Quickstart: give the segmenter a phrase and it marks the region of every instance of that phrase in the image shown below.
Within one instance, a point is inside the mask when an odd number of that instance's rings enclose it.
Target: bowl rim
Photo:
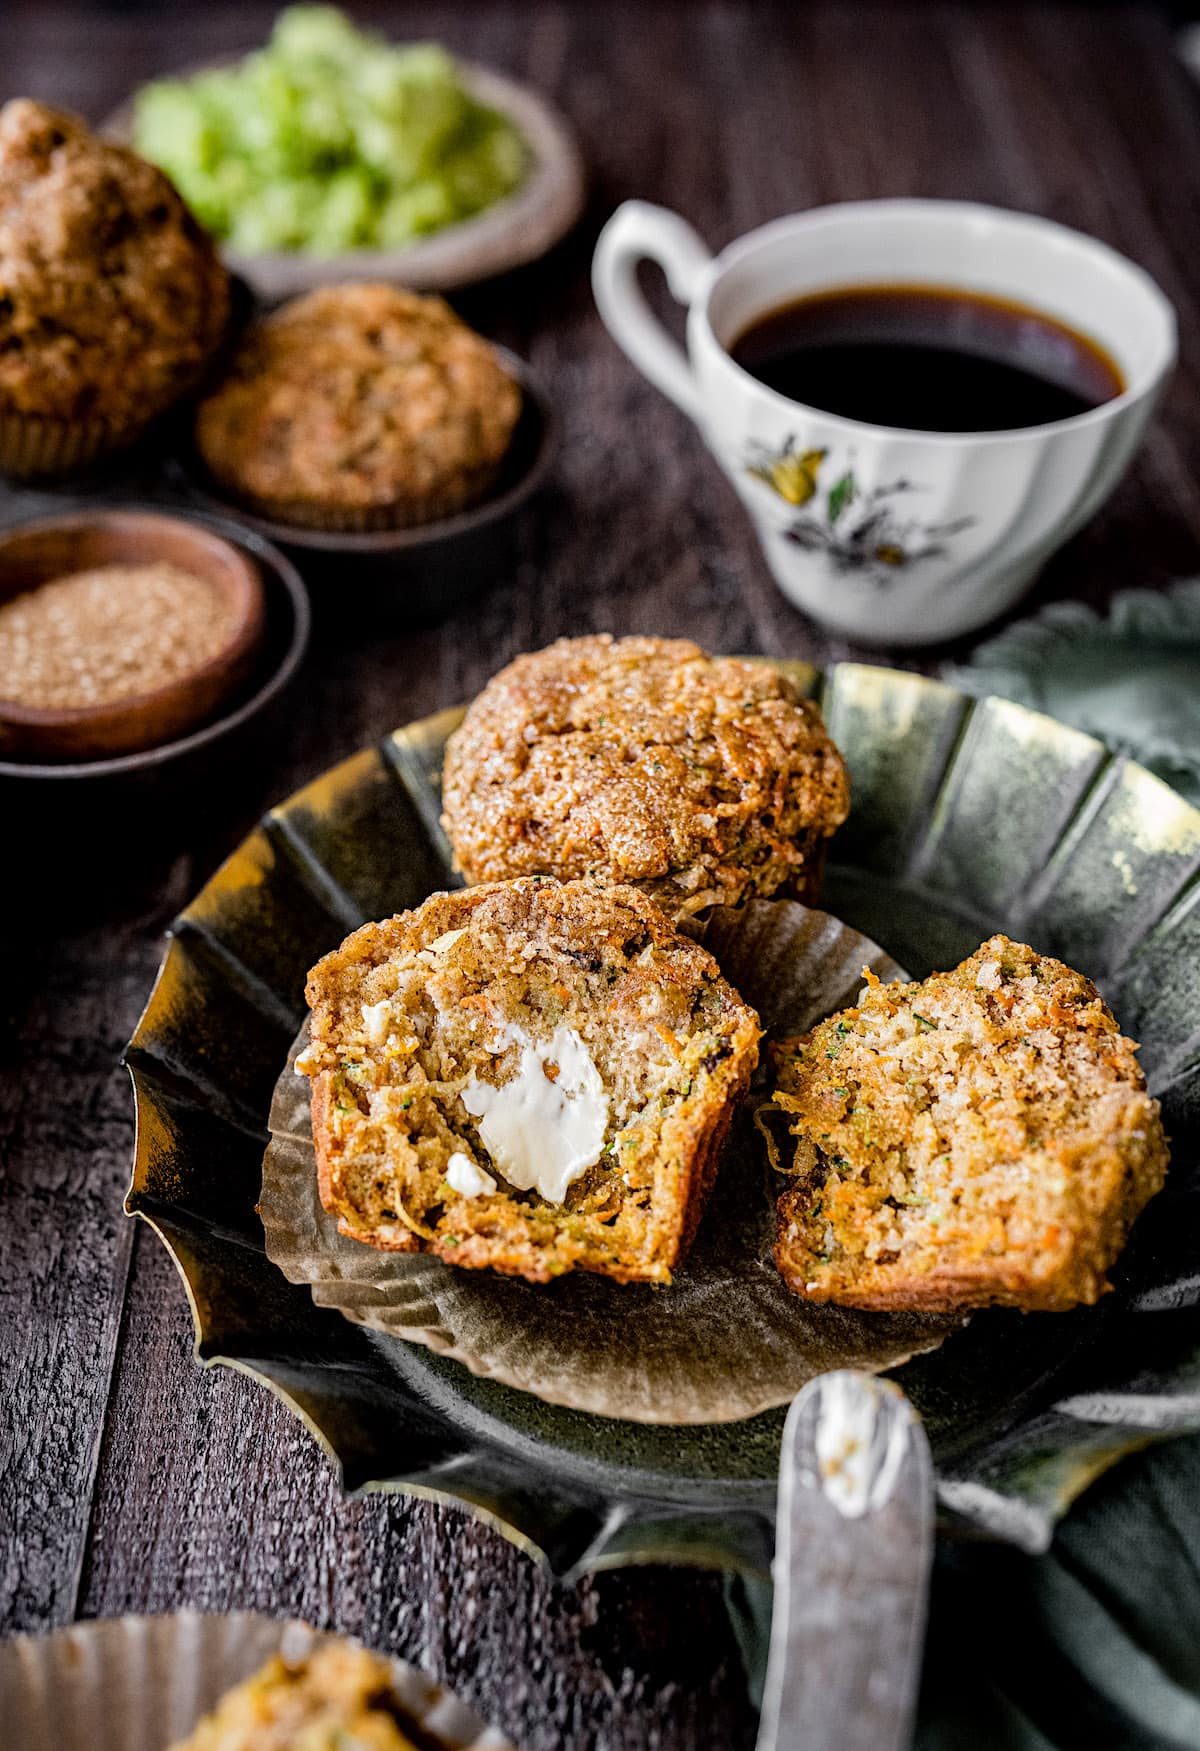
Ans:
[[[266,517],[217,492],[192,442],[190,428],[186,428],[168,462],[168,470],[196,499],[222,517],[237,521],[278,546],[357,556],[371,556],[420,551],[488,527],[512,514],[541,487],[558,455],[561,440],[560,419],[536,371],[524,359],[503,345],[488,341],[501,362],[523,391],[523,408],[532,407],[539,423],[536,449],[526,469],[508,487],[451,516],[391,530],[333,531],[288,524]]]
[[[5,536],[48,523],[82,518],[99,521],[132,513],[149,514],[198,526],[236,549],[246,549],[261,569],[269,570],[285,590],[291,613],[291,628],[283,654],[261,684],[236,707],[186,735],[140,751],[88,761],[54,762],[0,760],[0,780],[65,782],[114,778],[170,764],[215,742],[255,716],[289,685],[307,652],[311,631],[311,609],[306,588],[293,563],[257,532],[206,511],[168,508],[156,503],[128,502],[56,517],[30,516],[6,525],[0,533]]]
[[[570,119],[536,87],[512,73],[450,50],[464,83],[480,101],[502,112],[519,132],[530,163],[525,178],[514,190],[478,213],[399,246],[350,249],[325,257],[300,250],[239,251],[217,239],[221,257],[231,272],[243,276],[260,296],[273,301],[352,277],[384,277],[419,291],[446,291],[473,285],[539,260],[574,228],[586,207],[588,178],[578,133]],[[142,82],[97,125],[96,133],[133,149],[136,98],[145,85],[160,80],[188,79],[202,72],[231,69],[247,58],[230,54],[170,67]],[[415,40],[386,33],[389,47]]]
[[[160,686],[90,705],[61,708],[29,707],[0,694],[0,721],[33,729],[73,728],[101,724],[114,716],[141,713],[234,666],[259,642],[265,619],[265,595],[260,569],[235,542],[204,527],[196,530],[208,549],[223,549],[234,563],[229,598],[237,614],[224,645],[202,664]],[[34,518],[0,528],[0,570],[11,538],[44,529],[101,527],[133,523],[168,524],[179,521],[168,512],[122,510],[84,509],[41,518]],[[17,594],[32,594],[56,579],[51,575]],[[0,596],[0,607],[13,598]]]

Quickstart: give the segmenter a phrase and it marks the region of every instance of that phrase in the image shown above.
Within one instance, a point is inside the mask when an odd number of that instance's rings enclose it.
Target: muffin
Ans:
[[[1097,1300],[1136,1216],[1163,1183],[1169,1155],[1157,1103],[1148,1096],[1135,1051],[1090,981],[1058,961],[996,935],[952,971],[914,984],[883,985],[871,975],[858,1005],[773,1048],[774,1107],[787,1115],[795,1142],[791,1184],[778,1201],[776,1263],[792,1290],[810,1300],[884,1310],[951,1310],[998,1304],[1029,1310],[1060,1310]]]
[[[523,395],[488,343],[463,324],[443,301],[379,284],[351,284],[318,289],[282,307],[249,329],[225,379],[200,406],[194,432],[201,460],[218,488],[241,504],[279,522],[331,530],[372,530],[418,525],[458,512],[482,498],[496,480],[520,414]]]
[[[175,1742],[169,1751],[351,1751],[423,1751],[431,1742],[420,1725],[411,1719],[395,1694],[390,1663],[350,1641],[329,1641],[298,1661],[277,1654],[247,1680],[229,1690],[186,1738]]]
[[[770,666],[741,659],[711,657],[690,641],[601,635],[562,641],[514,661],[488,684],[446,746],[443,819],[459,867],[470,883],[545,873],[565,880],[595,873],[641,888],[678,919],[709,905],[777,895],[813,900],[819,888],[827,841],[849,812],[849,791],[845,763],[825,731],[818,708],[784,675]]]
[[[377,1248],[430,1252],[465,1268],[490,1268],[541,1283],[576,1268],[627,1281],[666,1282],[692,1242],[731,1117],[757,1061],[758,1017],[721,976],[717,963],[642,893],[618,886],[526,880],[434,895],[415,911],[359,929],[312,970],[307,984],[312,1040],[295,1067],[312,1078],[312,1120],[321,1200],[344,1234]]]
[[[230,283],[211,243],[162,173],[125,148],[93,137],[80,120],[28,100],[15,100],[0,110],[0,469],[17,476],[66,473],[132,441],[147,424],[197,384],[225,335],[230,321]]]

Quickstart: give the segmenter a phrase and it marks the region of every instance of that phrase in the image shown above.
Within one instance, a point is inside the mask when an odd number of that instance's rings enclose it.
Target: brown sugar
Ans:
[[[204,667],[227,646],[233,627],[233,609],[210,583],[175,565],[163,562],[139,565],[111,565],[57,577],[0,605],[0,693],[7,703],[37,710],[70,710],[102,705],[154,692]]]

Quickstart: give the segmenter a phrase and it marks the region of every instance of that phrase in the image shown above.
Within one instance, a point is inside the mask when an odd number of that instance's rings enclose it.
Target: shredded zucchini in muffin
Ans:
[[[541,1282],[578,1267],[628,1281],[666,1282],[694,1236],[732,1114],[757,1061],[758,1018],[721,976],[713,957],[677,931],[658,907],[632,888],[528,879],[433,896],[415,911],[359,930],[309,975],[312,1041],[296,1067],[314,1078],[313,1121],[322,1199],[345,1234],[380,1248],[431,1251],[458,1265],[490,1267]]]
[[[787,1116],[795,1143],[790,1185],[778,1200],[777,1264],[792,1290],[810,1299],[878,1309],[950,1310],[996,1303],[1028,1309],[1060,1309],[1097,1300],[1136,1216],[1163,1183],[1168,1157],[1158,1103],[1149,1097],[1134,1051],[1091,982],[1062,963],[996,935],[952,971],[915,984],[883,985],[871,975],[858,1006],[828,1018],[805,1036],[773,1046],[774,1108]]]

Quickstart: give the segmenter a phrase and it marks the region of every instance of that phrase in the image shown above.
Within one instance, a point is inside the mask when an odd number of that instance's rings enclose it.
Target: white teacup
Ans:
[[[1176,330],[1172,305],[1144,271],[1099,241],[1043,219],[969,203],[927,200],[885,200],[832,206],[777,220],[734,242],[715,259],[683,218],[637,200],[621,206],[600,235],[593,264],[593,285],[600,316],[636,366],[695,421],[750,513],[772,572],[785,596],[819,622],[865,642],[915,645],[964,634],[1015,604],[1046,559],[1094,513],[1127,468],[1175,358]],[[1015,430],[941,434],[869,424],[806,406],[770,389],[735,362],[728,349],[755,319],[806,294],[855,286],[908,284],[981,292],[1030,306],[1098,342],[1121,369],[1124,393],[1074,417]],[[637,285],[636,269],[643,258],[661,264],[673,295],[688,308],[686,355],[653,316]]]

